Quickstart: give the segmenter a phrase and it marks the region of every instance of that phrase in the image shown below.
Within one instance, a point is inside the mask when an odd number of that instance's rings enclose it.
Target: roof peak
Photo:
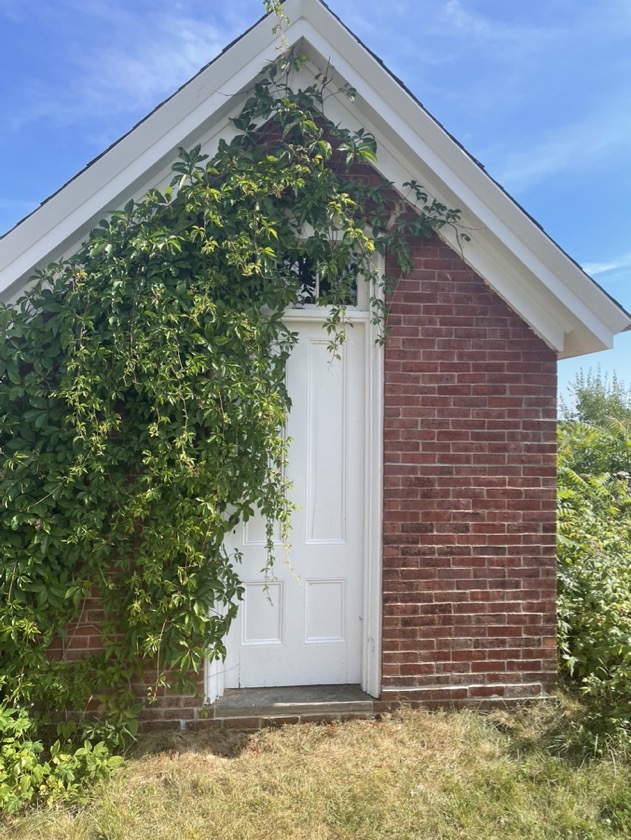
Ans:
[[[161,182],[180,146],[211,144],[230,131],[229,117],[264,65],[277,55],[279,44],[301,47],[315,66],[328,66],[358,93],[354,103],[327,102],[335,119],[344,121],[351,127],[362,125],[377,138],[380,151],[378,165],[384,177],[399,184],[413,179],[424,185],[437,200],[462,210],[462,223],[473,230],[464,256],[469,265],[563,357],[611,347],[614,334],[630,327],[631,317],[599,288],[426,109],[416,97],[322,0],[283,0],[283,10],[290,19],[282,34],[274,33],[268,15],[264,15],[187,82],[0,239],[0,297],[11,300],[27,284],[34,269],[74,250],[104,214]],[[455,248],[457,244],[445,228],[443,236]]]

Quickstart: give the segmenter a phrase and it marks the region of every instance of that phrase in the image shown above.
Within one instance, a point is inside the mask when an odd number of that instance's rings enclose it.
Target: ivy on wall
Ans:
[[[326,291],[319,297],[334,353],[344,339],[344,307],[357,276],[369,284],[373,319],[385,328],[386,314],[382,295],[389,282],[375,271],[374,253],[394,252],[402,271],[409,269],[408,236],[431,236],[437,228],[457,223],[459,213],[431,200],[417,183],[403,184],[398,192],[376,177],[358,178],[358,166],[376,161],[376,140],[365,131],[350,132],[326,120],[326,103],[329,96],[354,96],[353,90],[336,90],[325,74],[297,91],[291,84],[304,59],[287,53],[265,69],[234,121],[235,136],[208,159],[199,148],[180,152],[169,189],[151,192],[101,221],[75,255],[45,268],[18,304],[0,307],[0,695],[4,704],[30,707],[34,718],[65,736],[95,724],[73,722],[65,711],[87,709],[97,697],[101,714],[114,733],[129,723],[133,684],[150,662],[155,686],[198,672],[206,657],[223,657],[223,641],[241,594],[237,556],[226,551],[224,536],[259,508],[270,524],[269,563],[272,559],[271,523],[280,522],[287,539],[291,513],[283,476],[287,444],[283,434],[290,405],[283,372],[296,337],[283,322],[283,312],[299,298],[298,258],[308,258]],[[68,640],[77,624],[85,621],[90,597],[99,597],[105,616],[99,628],[103,648],[72,662],[49,657],[54,639]]]

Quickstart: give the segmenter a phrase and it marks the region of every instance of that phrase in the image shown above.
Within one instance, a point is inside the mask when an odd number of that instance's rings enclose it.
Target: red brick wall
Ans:
[[[383,700],[403,698],[430,703],[474,703],[533,696],[550,687],[555,677],[555,467],[556,361],[554,353],[448,247],[436,240],[425,240],[414,249],[414,270],[399,282],[392,301],[385,373],[383,592]],[[202,724],[203,685],[200,674],[197,695],[182,696],[162,690],[141,715],[145,729]],[[100,647],[98,624],[103,616],[97,599],[90,599],[64,646],[60,644],[50,654],[74,659]]]
[[[484,698],[531,697],[550,687],[555,677],[555,460],[556,354],[450,249],[437,240],[426,240],[414,248],[414,270],[399,282],[392,300],[385,366],[385,430],[383,666],[383,699],[404,695],[423,702],[477,702]]]
[[[146,673],[133,684],[134,691],[144,706],[140,714],[141,727],[145,731],[189,727],[204,719],[202,709],[205,697],[204,674],[191,674],[191,678],[195,684],[195,694],[181,694],[174,688],[155,687],[157,674],[148,662]],[[48,651],[50,658],[72,661],[103,649],[101,630],[101,625],[104,619],[104,612],[98,593],[94,590],[92,595],[84,601],[79,620],[68,625],[66,639],[56,638]],[[96,697],[85,708],[76,710],[78,717],[86,713],[98,714],[101,708]],[[175,673],[173,683],[177,682]]]

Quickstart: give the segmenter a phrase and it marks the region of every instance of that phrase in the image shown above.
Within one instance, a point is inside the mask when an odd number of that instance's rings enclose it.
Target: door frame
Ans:
[[[382,584],[383,465],[384,357],[383,345],[378,343],[379,327],[372,323],[371,312],[348,308],[345,319],[347,323],[364,322],[364,349],[366,361],[365,413],[366,423],[365,446],[365,481],[364,498],[365,520],[365,547],[362,580],[361,651],[360,656],[362,690],[373,697],[379,697],[381,693]],[[212,703],[224,694],[225,686],[223,660],[206,661],[205,668],[206,703]],[[301,309],[288,310],[284,319],[291,324],[323,322],[322,307],[310,306]]]

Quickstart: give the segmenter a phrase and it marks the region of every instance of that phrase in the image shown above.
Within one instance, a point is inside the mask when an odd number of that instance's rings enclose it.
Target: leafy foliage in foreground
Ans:
[[[33,722],[24,710],[9,709],[0,706],[0,813],[5,812],[11,813],[36,800],[48,804],[59,798],[81,799],[90,784],[108,775],[122,764],[123,758],[112,755],[104,742],[92,743],[88,740],[69,751],[57,739],[46,748],[39,738]]]
[[[631,738],[631,392],[618,380],[608,381],[601,376],[579,375],[574,387],[575,403],[572,408],[566,408],[559,429],[558,549],[559,559],[559,623],[561,663],[566,677],[591,699],[592,714],[585,724],[598,735]]]
[[[170,189],[154,191],[101,221],[75,256],[46,268],[17,305],[0,307],[0,696],[5,708],[28,709],[34,752],[41,731],[81,749],[86,734],[117,746],[134,726],[133,685],[150,661],[155,689],[175,680],[182,686],[206,659],[224,655],[223,641],[242,591],[237,572],[239,557],[226,551],[224,536],[258,509],[269,522],[268,561],[273,562],[272,523],[279,522],[286,537],[291,511],[284,475],[287,442],[283,434],[290,405],[284,382],[285,363],[296,339],[282,321],[284,309],[297,301],[301,287],[295,260],[307,257],[321,284],[333,354],[344,340],[344,308],[358,276],[369,283],[374,320],[383,326],[385,317],[374,254],[390,249],[408,269],[407,235],[426,236],[458,219],[458,213],[430,200],[417,183],[406,184],[407,203],[386,184],[353,177],[353,167],[376,160],[375,138],[336,127],[325,118],[327,97],[354,93],[332,90],[329,78],[320,75],[308,87],[294,91],[290,82],[303,63],[289,54],[267,68],[233,124],[237,135],[208,161],[198,148],[181,152]],[[49,649],[57,640],[70,644],[77,625],[93,621],[88,612],[95,597],[105,613],[98,625],[102,648],[71,662],[50,658]],[[97,708],[102,724],[72,714]],[[9,755],[6,771],[18,786]]]

